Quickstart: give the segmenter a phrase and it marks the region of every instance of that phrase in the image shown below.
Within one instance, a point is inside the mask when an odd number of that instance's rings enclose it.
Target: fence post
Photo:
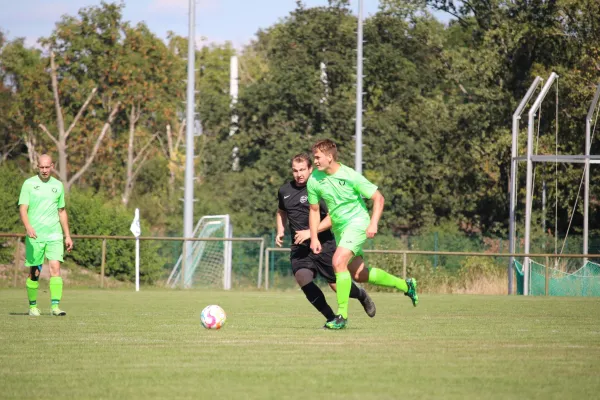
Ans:
[[[102,244],[102,249],[101,266],[100,285],[101,288],[104,288],[105,269],[106,251],[106,239],[103,239]]]
[[[262,279],[263,258],[265,239],[263,238],[265,237],[261,238],[260,247],[259,261],[258,276],[258,284],[257,286],[260,290],[262,282]]]
[[[20,239],[18,236],[16,239],[16,246],[14,259],[15,261],[15,265],[13,281],[13,287],[17,288],[18,272],[19,274],[20,264]]]
[[[548,296],[549,294],[549,258],[547,255],[545,258],[545,296]]]
[[[269,290],[269,254],[270,252],[268,248],[267,247],[265,254],[265,290]]]
[[[406,280],[407,272],[407,253],[405,252],[403,252],[403,279]]]
[[[181,279],[180,285],[181,283],[181,289],[185,289],[185,276],[186,270],[187,250],[187,243],[188,243],[185,239],[183,242],[182,260],[180,269]]]
[[[438,231],[434,232],[434,250],[436,253],[439,249],[438,248],[438,239],[439,241],[438,235]],[[434,269],[437,269],[438,263],[438,254],[434,255]]]

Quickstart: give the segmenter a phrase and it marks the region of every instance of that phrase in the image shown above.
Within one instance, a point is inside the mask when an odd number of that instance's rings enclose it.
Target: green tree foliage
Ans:
[[[386,198],[381,233],[391,235],[413,235],[438,229],[451,235],[471,234],[506,235],[508,215],[508,177],[510,173],[511,114],[536,75],[546,78],[552,70],[559,74],[559,111],[556,115],[554,88],[541,108],[539,154],[553,154],[557,131],[559,154],[583,154],[584,117],[598,80],[600,48],[600,3],[587,0],[526,1],[490,0],[381,0],[378,12],[366,18],[364,28],[364,174],[379,186]],[[181,234],[181,194],[185,157],[185,87],[187,40],[170,32],[163,42],[143,24],[133,26],[122,18],[123,4],[104,3],[83,9],[75,16],[63,16],[50,36],[40,41],[45,51],[25,48],[23,40],[0,37],[0,147],[4,169],[11,165],[27,170],[36,150],[54,151],[54,145],[37,126],[56,126],[56,113],[49,71],[49,49],[54,52],[65,124],[72,123],[94,86],[98,90],[69,137],[68,160],[71,175],[84,166],[99,132],[117,103],[120,107],[87,172],[79,179],[77,192],[102,193],[117,199],[130,188],[128,207],[139,207],[150,232]],[[315,140],[328,137],[338,142],[342,162],[353,166],[356,63],[356,19],[347,0],[331,0],[327,6],[307,8],[300,1],[294,11],[277,23],[257,33],[256,39],[239,52],[229,44],[204,46],[196,51],[198,121],[194,121],[195,138],[196,215],[231,213],[236,232],[262,234],[273,230],[277,188],[290,178],[289,160],[296,152],[307,151]],[[559,165],[557,170],[544,165],[536,168],[536,189],[544,181],[558,185],[549,184],[548,202],[558,198],[558,220],[546,226],[564,233],[568,225],[582,172],[579,166]],[[232,108],[229,92],[229,62],[234,53],[240,59],[239,102]],[[449,13],[453,19],[444,26],[429,13],[432,8]],[[552,218],[541,214],[539,189],[534,202],[536,224]],[[597,198],[591,200],[592,227],[600,217]],[[111,227],[80,224],[81,234]],[[232,113],[239,117],[234,136],[230,134]],[[572,226],[581,226],[581,201]],[[239,168],[233,168],[233,149],[238,148]],[[525,181],[521,174],[519,198],[523,201]],[[132,109],[138,117],[131,136]],[[592,173],[592,188],[598,185],[600,178]],[[524,148],[524,129],[520,137],[520,149]],[[139,155],[147,142],[146,157]],[[599,152],[593,141],[592,154]]]

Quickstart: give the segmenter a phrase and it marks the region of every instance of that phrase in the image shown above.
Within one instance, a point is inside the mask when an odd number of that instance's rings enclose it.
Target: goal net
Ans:
[[[188,242],[189,253],[185,267],[184,287],[188,288],[197,287],[205,287],[222,288],[227,290],[231,289],[232,241],[212,240],[210,241],[198,241]],[[193,237],[198,238],[217,239],[232,238],[232,228],[229,215],[219,215],[215,216],[204,216],[198,222],[193,232]],[[167,285],[173,288],[181,287],[182,255],[181,253],[167,281]]]
[[[545,295],[546,291],[546,272],[548,277],[548,295],[555,296],[600,296],[600,265],[593,262],[588,262],[582,267],[573,272],[569,272],[562,268],[549,267],[547,272],[545,266],[530,259],[530,264],[529,295]],[[519,262],[515,260],[515,269],[517,273],[517,290],[518,294],[523,294],[523,265]]]

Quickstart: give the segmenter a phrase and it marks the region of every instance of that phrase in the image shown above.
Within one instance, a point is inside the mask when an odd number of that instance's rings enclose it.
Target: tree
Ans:
[[[121,100],[116,98],[113,84],[116,83],[116,70],[120,61],[118,56],[123,27],[121,12],[123,5],[103,3],[98,7],[85,8],[79,11],[79,18],[68,16],[63,17],[50,37],[40,41],[50,52],[50,68],[51,88],[53,95],[57,131],[54,136],[43,123],[39,125],[43,132],[50,138],[58,153],[58,173],[65,186],[67,194],[72,185],[90,168],[121,107]],[[79,168],[75,173],[69,166],[68,159],[75,160]],[[79,134],[77,138],[72,137],[67,147],[67,140],[76,130]]]

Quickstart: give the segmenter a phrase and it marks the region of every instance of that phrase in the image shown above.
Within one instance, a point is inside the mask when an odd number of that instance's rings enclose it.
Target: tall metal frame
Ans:
[[[544,99],[555,80],[559,77],[556,73],[552,72],[528,113],[527,156],[517,156],[518,148],[518,135],[519,131],[518,122],[525,106],[540,82],[537,77],[513,115],[511,165],[510,200],[509,227],[509,253],[514,254],[515,234],[516,186],[518,161],[527,161],[527,177],[526,192],[524,254],[530,254],[530,240],[532,207],[533,167],[533,162],[544,163],[585,163],[584,200],[584,233],[583,254],[588,254],[589,214],[589,172],[590,164],[600,164],[600,156],[590,156],[591,138],[591,126],[594,112],[597,106],[600,96],[600,84],[598,84],[594,97],[590,105],[586,119],[585,142],[585,155],[534,155],[533,150],[535,123],[535,117]],[[523,295],[529,295],[529,289],[530,259],[526,256],[523,263],[524,282]],[[509,270],[509,295],[512,291],[513,258],[511,256]]]
[[[509,188],[510,200],[509,223],[509,254],[515,254],[515,220],[515,216],[517,193],[517,178],[518,164],[517,160],[518,152],[518,144],[519,122],[524,109],[542,80],[538,75],[531,85],[512,116],[512,139],[511,166],[510,189]],[[514,257],[510,256],[508,270],[508,294],[512,294]]]

